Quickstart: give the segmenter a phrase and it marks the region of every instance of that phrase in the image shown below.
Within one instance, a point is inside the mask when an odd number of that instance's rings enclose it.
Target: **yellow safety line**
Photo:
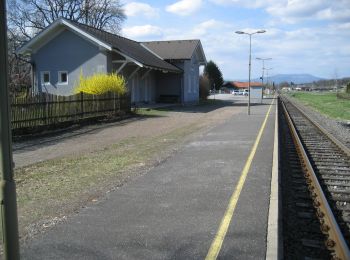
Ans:
[[[221,221],[220,226],[205,259],[208,260],[215,260],[219,253],[226,235],[229,226],[237,203],[248,173],[262,135],[266,125],[267,120],[269,116],[272,105],[274,101],[274,99],[271,103],[259,132],[251,151],[247,160],[244,167],[237,185],[231,197],[223,219]]]

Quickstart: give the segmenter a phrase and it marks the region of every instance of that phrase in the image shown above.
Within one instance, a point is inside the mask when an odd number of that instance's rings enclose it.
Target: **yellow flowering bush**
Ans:
[[[126,85],[124,77],[120,75],[114,73],[110,74],[95,74],[91,76],[86,77],[85,78],[81,72],[80,76],[79,81],[75,88],[75,93],[79,93],[81,92],[89,94],[99,95],[108,92],[114,92],[120,94],[124,94],[126,91]]]

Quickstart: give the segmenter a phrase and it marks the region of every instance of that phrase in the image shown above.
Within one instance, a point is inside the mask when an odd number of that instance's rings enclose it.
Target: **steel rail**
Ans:
[[[288,102],[292,105],[308,120],[319,130],[325,135],[340,149],[346,154],[350,157],[350,149],[347,147],[335,137],[326,130],[319,124],[316,122],[300,108],[301,107],[294,103],[296,102],[291,101],[291,99],[286,97],[287,96],[283,96],[283,99],[288,100]]]
[[[284,103],[282,102],[284,113],[287,119],[288,125],[291,131],[293,140],[295,144],[298,155],[301,161],[302,166],[304,170],[304,175],[307,179],[308,187],[312,197],[314,206],[317,210],[317,214],[321,224],[321,230],[323,233],[328,235],[328,239],[326,241],[326,245],[328,249],[334,251],[337,258],[335,259],[350,259],[350,251],[347,245],[343,235],[338,225],[331,209],[319,183],[315,173],[300,139],[297,131]]]

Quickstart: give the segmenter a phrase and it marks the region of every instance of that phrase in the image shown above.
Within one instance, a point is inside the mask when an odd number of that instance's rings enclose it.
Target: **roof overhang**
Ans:
[[[173,73],[182,73],[182,71],[179,67],[178,70],[180,71],[173,71],[168,69],[151,66],[144,64],[131,57],[120,51],[114,48],[111,50],[119,54],[125,58],[126,60],[127,61],[135,63],[137,66],[141,68],[142,67],[149,69],[162,71],[164,73],[172,72]]]
[[[34,52],[42,46],[46,42],[51,39],[55,36],[62,31],[63,28],[67,28],[80,35],[99,46],[103,48],[111,51],[113,47],[103,42],[82,30],[68,21],[62,18],[60,18],[54,22],[29,41],[19,48],[16,52],[23,55],[29,54]]]
[[[114,48],[112,50],[117,53],[124,57],[127,61],[130,61],[134,63],[140,67],[143,67],[143,64],[139,62],[131,57],[118,50]]]

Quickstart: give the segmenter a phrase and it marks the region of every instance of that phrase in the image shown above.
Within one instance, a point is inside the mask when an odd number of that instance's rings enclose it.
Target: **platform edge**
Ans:
[[[274,139],[273,158],[272,170],[271,181],[271,192],[270,197],[268,221],[267,234],[267,240],[266,259],[271,260],[276,260],[283,259],[282,250],[281,235],[280,224],[281,220],[279,212],[281,207],[280,194],[280,189],[279,166],[279,147],[278,124],[278,100],[276,96],[276,104],[275,127]]]

